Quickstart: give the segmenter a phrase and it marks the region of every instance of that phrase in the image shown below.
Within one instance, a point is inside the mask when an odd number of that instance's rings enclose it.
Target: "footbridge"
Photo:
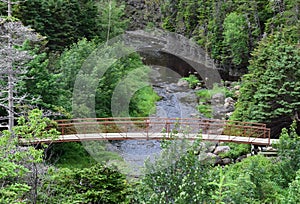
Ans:
[[[65,142],[85,141],[104,140],[151,140],[174,139],[183,139],[194,140],[200,138],[205,141],[231,142],[258,145],[270,145],[274,142],[274,139],[270,139],[270,130],[265,124],[235,121],[207,119],[189,118],[148,118],[91,118],[64,120],[57,120],[57,129],[61,134],[57,139],[50,139],[36,138],[29,143],[42,143]]]

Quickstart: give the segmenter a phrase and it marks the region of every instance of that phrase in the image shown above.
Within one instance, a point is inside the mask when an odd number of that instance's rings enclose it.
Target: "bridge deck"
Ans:
[[[61,135],[56,139],[37,139],[30,141],[31,144],[38,143],[48,143],[71,142],[84,141],[105,140],[154,140],[171,139],[175,139],[174,137],[170,138],[166,133],[153,133],[149,134],[141,133],[93,133],[91,134],[79,134]],[[269,145],[277,141],[276,139],[262,138],[247,137],[237,136],[221,135],[217,135],[201,134],[202,140],[207,141],[231,142],[240,143],[245,143],[250,144],[248,143],[259,145]],[[198,138],[198,134],[188,134],[188,135],[181,133],[176,134],[176,139],[185,139],[194,140]],[[29,143],[24,140],[20,138],[20,143]]]

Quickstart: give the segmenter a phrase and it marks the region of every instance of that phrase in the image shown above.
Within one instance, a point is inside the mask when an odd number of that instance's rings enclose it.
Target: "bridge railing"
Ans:
[[[106,133],[143,133],[148,136],[154,133],[159,133],[164,132],[168,137],[171,133],[192,134],[201,134],[209,136],[224,135],[232,137],[264,138],[266,138],[270,141],[270,129],[265,127],[267,125],[260,123],[255,123],[236,121],[217,120],[213,119],[183,118],[153,118],[149,117],[141,118],[117,118],[86,118],[82,119],[60,120],[56,121],[58,124],[58,129],[62,135],[79,134]]]

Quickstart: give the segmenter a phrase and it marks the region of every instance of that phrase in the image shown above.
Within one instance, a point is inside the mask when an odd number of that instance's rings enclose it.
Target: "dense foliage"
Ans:
[[[121,45],[117,45],[116,47],[105,46],[102,48],[99,44],[99,48],[94,42],[83,39],[63,52],[58,62],[57,69],[60,70],[60,80],[63,88],[66,92],[67,99],[72,97],[75,82],[85,84],[90,84],[86,87],[92,87],[90,91],[95,92],[95,109],[97,117],[108,117],[112,116],[112,98],[114,93],[119,97],[113,105],[116,110],[124,105],[130,96],[130,93],[134,91],[135,95],[132,96],[129,111],[132,116],[147,116],[158,98],[156,93],[150,87],[146,88],[138,85],[145,82],[148,80],[149,67],[144,66],[138,54],[131,54],[125,57],[118,59],[115,56],[116,53],[125,48]],[[82,107],[77,109],[78,114],[83,115],[87,114],[89,107]],[[64,107],[68,110],[71,111],[72,100],[68,100]],[[107,61],[103,60],[102,55],[108,55],[109,52],[112,57],[108,57]],[[86,67],[89,63],[93,65],[91,73]],[[123,83],[125,83],[121,90],[116,90],[117,86]],[[97,56],[93,60],[93,52],[97,49]],[[108,69],[106,66],[107,62],[112,64]],[[80,101],[81,94],[79,94],[76,100]],[[83,92],[82,97],[84,99],[87,92]],[[81,104],[89,105],[83,100]],[[98,76],[99,72],[103,74],[102,76]],[[145,80],[141,82],[140,77]],[[120,117],[123,113],[118,113]],[[99,61],[100,57],[103,61]],[[140,89],[135,89],[136,86]]]
[[[38,32],[47,37],[48,41],[47,46],[53,51],[61,51],[72,44],[77,42],[80,39],[84,37],[90,40],[93,39],[97,39],[101,41],[106,40],[108,31],[110,33],[109,37],[113,37],[123,32],[127,24],[119,19],[124,15],[124,6],[120,6],[114,1],[110,4],[105,1],[101,1],[95,4],[95,1],[87,0],[78,0],[64,1],[32,0],[30,1],[25,1],[18,5],[16,9],[17,16],[20,18],[25,25],[30,25]],[[108,19],[111,14],[112,19]]]
[[[210,197],[209,194],[213,188],[210,187],[208,183],[210,177],[208,169],[211,165],[210,161],[205,159],[205,155],[197,156],[193,153],[197,150],[203,153],[203,149],[199,148],[200,140],[191,145],[186,140],[180,141],[180,140],[166,145],[160,157],[153,163],[149,161],[145,163],[146,168],[144,177],[141,182],[139,190],[138,203],[190,203],[205,202]]]
[[[208,51],[217,64],[222,67],[233,76],[242,74],[248,72],[242,79],[242,87],[239,100],[234,114],[231,119],[235,120],[252,121],[269,123],[269,127],[272,127],[272,136],[278,137],[282,128],[289,126],[294,118],[298,119],[299,103],[298,83],[300,79],[298,74],[299,70],[299,0],[283,1],[269,1],[265,0],[249,1],[221,1],[217,0],[205,1],[177,1],[160,1],[162,5],[163,27],[168,30],[183,34],[196,40],[203,47]],[[199,110],[209,116],[209,110],[205,104],[199,104]]]
[[[58,171],[51,169],[44,179],[44,184],[42,185],[40,190],[41,194],[39,200],[44,203],[114,203],[127,203],[127,195],[131,193],[130,184],[126,180],[125,176],[118,172],[118,171],[102,165],[97,164],[88,168],[81,169],[71,168],[73,169],[65,168],[59,169]]]
[[[279,153],[279,160],[275,158],[267,158],[261,155],[253,156],[245,159],[240,162],[224,167],[213,167],[214,158],[207,157],[204,148],[196,142],[192,146],[191,143],[180,141],[175,141],[168,145],[159,158],[153,163],[150,162],[146,163],[146,168],[145,175],[141,181],[137,189],[139,193],[137,197],[139,203],[250,203],[297,203],[299,190],[299,163],[297,158],[299,154],[299,137],[296,133],[293,127],[288,130],[284,130],[277,146]]]
[[[233,119],[238,120],[262,122],[267,122],[271,123],[271,126],[277,126],[277,128],[281,128],[290,124],[293,118],[298,118],[298,114],[300,109],[300,94],[299,90],[300,84],[300,56],[298,40],[299,40],[299,27],[290,27],[292,28],[282,30],[281,32],[276,32],[260,42],[258,47],[252,54],[253,56],[250,62],[249,73],[243,76],[241,91],[241,95],[236,106],[236,109],[233,116]],[[275,129],[277,135],[281,129]]]
[[[37,191],[39,183],[39,177],[44,173],[43,160],[43,149],[36,149],[34,146],[24,147],[18,145],[19,140],[17,139],[21,138],[25,144],[35,138],[55,138],[59,133],[54,129],[47,130],[46,128],[53,123],[47,118],[43,118],[41,111],[35,109],[29,112],[28,117],[20,117],[18,123],[20,124],[14,128],[13,133],[7,131],[3,131],[0,136],[0,143],[1,147],[0,154],[1,159],[0,162],[1,169],[0,180],[1,184],[0,193],[0,199],[1,203],[25,203],[29,200],[32,202],[36,202],[38,193]]]

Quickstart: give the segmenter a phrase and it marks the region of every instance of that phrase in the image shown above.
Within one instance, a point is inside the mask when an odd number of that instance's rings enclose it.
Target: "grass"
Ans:
[[[157,94],[152,88],[151,86],[146,86],[137,91],[132,98],[130,102],[130,107],[129,105],[130,111],[130,115],[133,117],[146,117],[154,113],[155,113],[156,107],[156,103],[160,98]]]

